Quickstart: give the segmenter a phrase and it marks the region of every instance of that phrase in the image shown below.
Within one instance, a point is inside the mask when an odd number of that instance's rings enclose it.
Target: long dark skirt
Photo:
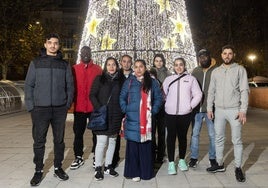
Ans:
[[[126,151],[125,164],[124,175],[126,178],[130,178],[139,177],[144,180],[148,180],[154,177],[153,165],[152,156],[152,143],[153,142],[149,141],[142,143],[140,143],[132,141],[127,140],[126,145]]]

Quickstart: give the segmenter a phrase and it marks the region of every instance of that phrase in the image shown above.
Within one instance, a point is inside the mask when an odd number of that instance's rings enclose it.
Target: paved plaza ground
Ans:
[[[113,178],[105,175],[104,180],[100,181],[94,180],[94,170],[92,167],[92,159],[93,155],[91,154],[92,140],[91,132],[88,129],[84,137],[85,141],[85,164],[77,170],[70,170],[70,166],[74,158],[72,146],[73,138],[72,123],[73,115],[69,114],[66,126],[65,141],[66,145],[65,158],[63,162],[63,167],[71,178],[67,181],[60,181],[53,176],[53,149],[51,127],[47,137],[45,160],[45,176],[39,187],[44,188],[171,188],[179,187],[183,188],[192,187],[205,188],[210,187],[215,188],[230,187],[228,188],[243,187],[251,188],[260,187],[268,187],[268,111],[254,108],[250,108],[248,112],[248,122],[244,125],[243,132],[244,151],[243,158],[243,169],[247,178],[245,183],[238,183],[235,178],[234,172],[233,149],[230,137],[230,128],[228,125],[226,132],[227,138],[225,150],[225,165],[228,169],[223,173],[210,174],[205,171],[209,165],[207,149],[208,149],[208,138],[205,125],[201,132],[200,163],[196,169],[190,169],[186,172],[182,172],[178,171],[177,175],[167,175],[168,162],[163,163],[158,170],[155,178],[147,181],[136,182],[123,178],[125,141],[122,141],[121,150],[121,160],[118,168],[115,169],[120,173],[119,177]],[[34,172],[33,155],[31,129],[32,128],[30,114],[26,112],[21,112],[12,114],[0,116],[0,188],[20,188],[31,187],[29,182],[32,177]],[[189,159],[189,146],[187,149],[187,162]],[[191,128],[187,137],[190,138]]]

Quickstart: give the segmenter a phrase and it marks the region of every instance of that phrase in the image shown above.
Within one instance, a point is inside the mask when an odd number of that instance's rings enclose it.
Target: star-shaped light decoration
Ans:
[[[96,39],[97,35],[97,28],[100,23],[101,22],[105,19],[103,18],[96,18],[96,13],[94,12],[90,19],[90,20],[86,25],[87,29],[87,33],[86,38],[90,37],[88,36],[90,35],[94,36]]]
[[[107,32],[101,39],[100,37],[101,43],[101,50],[111,50],[113,45],[117,40],[110,37],[110,34]]]
[[[175,36],[173,37],[165,38],[161,38],[161,39],[164,43],[164,47],[161,49],[165,50],[178,48],[177,44],[176,43],[177,38],[176,40],[177,37]]]
[[[169,0],[155,0],[156,2],[160,7],[159,14],[160,14],[165,10],[171,11]]]
[[[177,33],[180,35],[180,38],[183,44],[185,43],[185,39],[187,35],[185,27],[186,27],[186,23],[182,21],[179,15],[179,13],[177,13],[177,19],[171,18],[170,19],[173,23],[175,27],[172,33],[174,34]]]
[[[112,13],[110,12],[114,9],[117,9],[115,10],[119,11],[118,1],[120,0],[105,0],[107,1],[103,4],[106,6],[108,6],[109,12],[110,15]]]

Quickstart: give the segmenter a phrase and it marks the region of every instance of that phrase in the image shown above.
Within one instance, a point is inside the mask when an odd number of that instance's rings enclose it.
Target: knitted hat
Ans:
[[[210,56],[210,54],[209,50],[205,49],[201,49],[198,53],[198,57],[202,56],[200,55]]]

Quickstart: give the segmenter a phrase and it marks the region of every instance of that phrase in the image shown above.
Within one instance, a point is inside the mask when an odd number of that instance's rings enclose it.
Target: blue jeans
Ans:
[[[209,139],[209,159],[214,159],[216,158],[215,149],[215,133],[214,124],[212,120],[208,119],[207,114],[202,112],[198,113],[196,113],[195,118],[195,123],[193,128],[193,132],[191,140],[191,158],[196,159],[198,159],[199,155],[199,139],[202,126],[203,119],[205,119],[207,127]]]

